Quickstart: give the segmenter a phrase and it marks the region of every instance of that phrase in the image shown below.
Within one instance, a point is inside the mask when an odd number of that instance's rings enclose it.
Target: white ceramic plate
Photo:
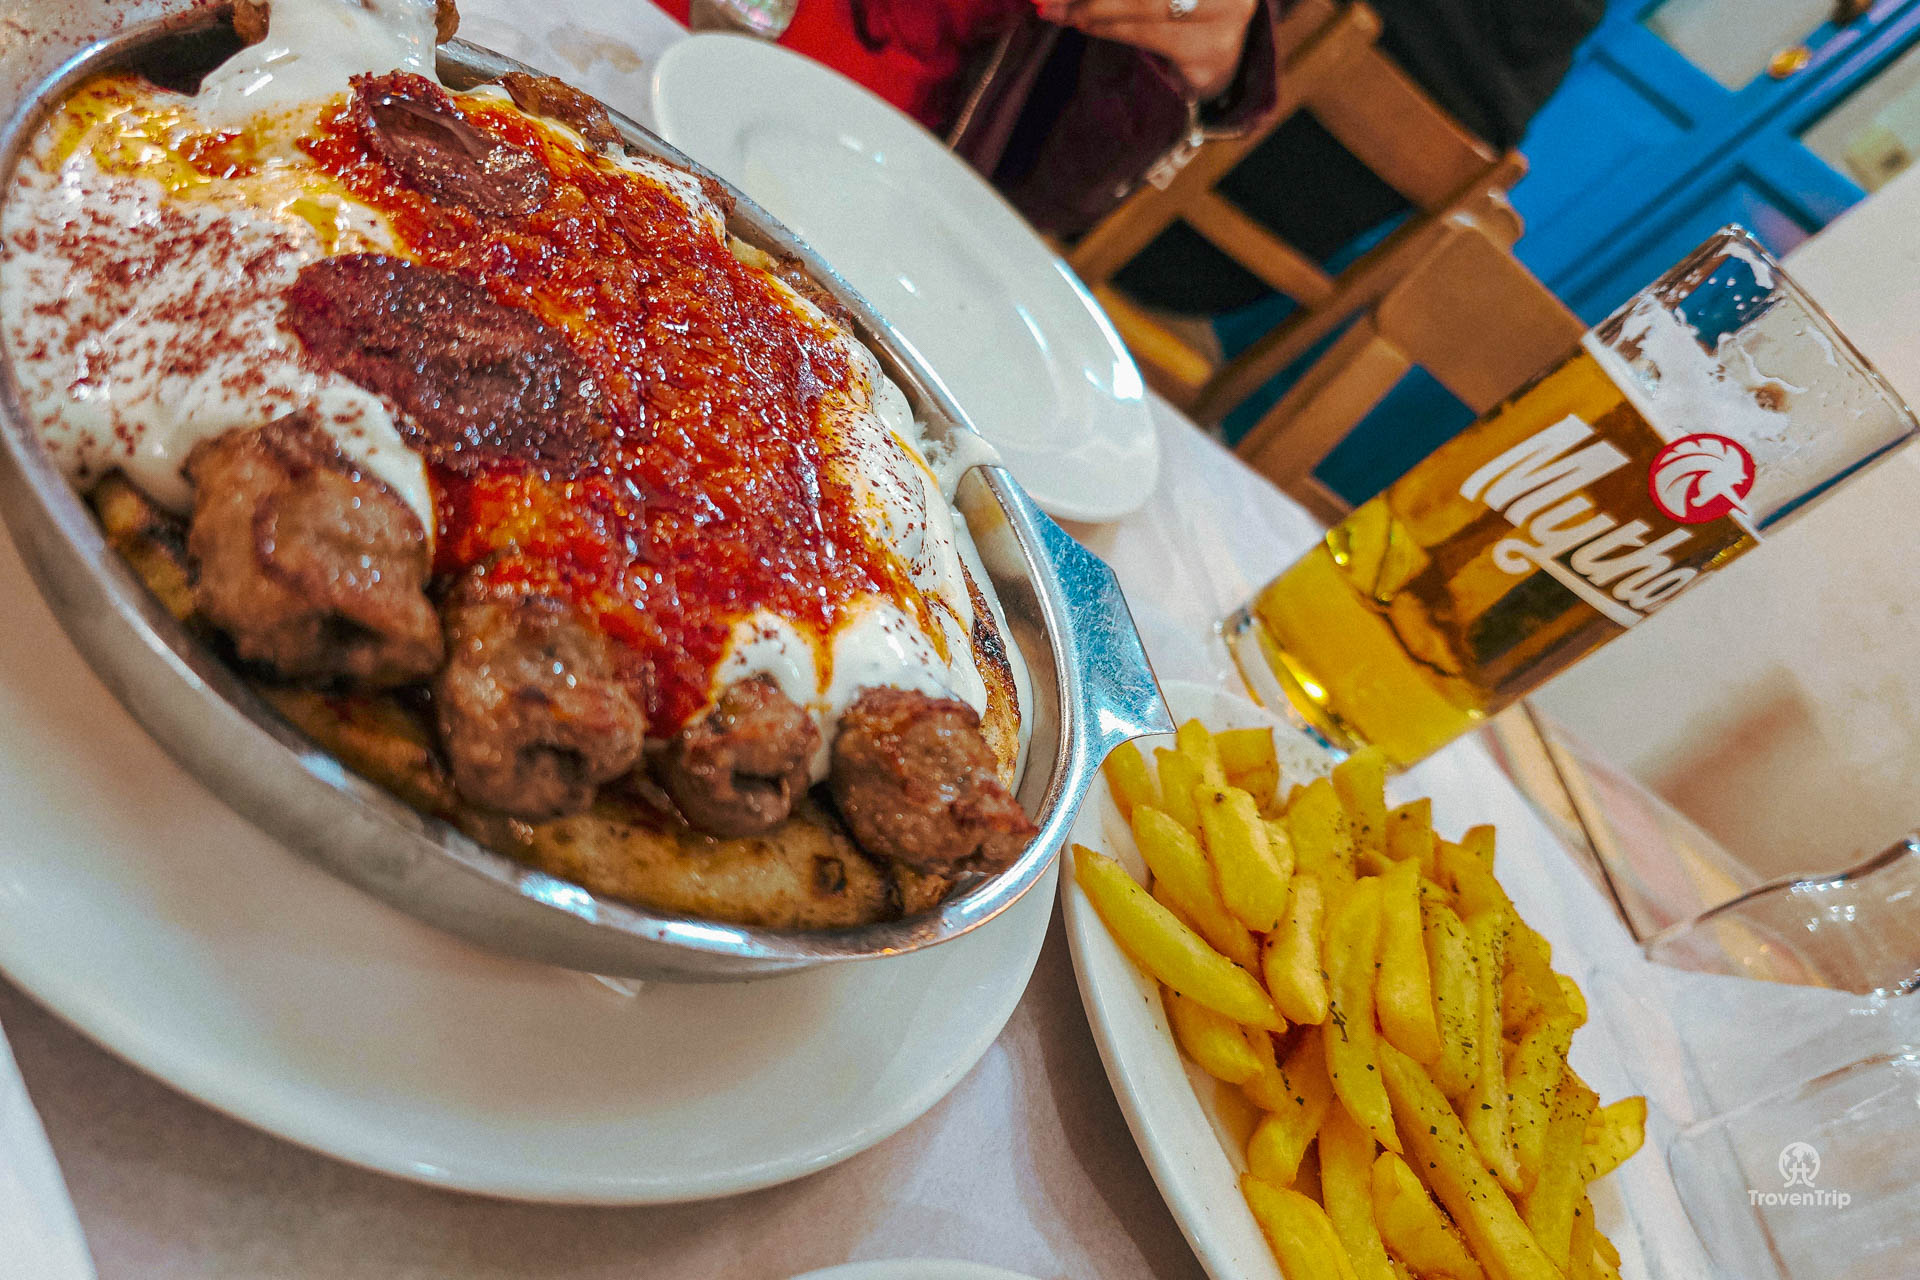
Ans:
[[[1158,448],[1137,368],[1097,305],[1068,269],[986,182],[910,118],[846,77],[780,47],[745,37],[704,34],[671,46],[654,71],[652,109],[656,126],[669,141],[741,188],[810,243],[920,351],[978,430],[998,448],[1014,474],[1042,507],[1057,517],[1089,521],[1114,520],[1142,506],[1158,481]]]
[[[902,1258],[841,1265],[806,1273],[791,1280],[1033,1280],[1025,1275],[966,1261],[913,1258]]]
[[[1216,1105],[1217,1083],[1185,1061],[1171,1035],[1156,982],[1142,973],[1119,948],[1070,874],[1062,882],[1063,913],[1079,986],[1101,1056],[1127,1122],[1158,1187],[1192,1248],[1213,1280],[1283,1280],[1271,1252],[1237,1187],[1238,1174],[1244,1170],[1244,1137],[1234,1137],[1231,1113]],[[1189,682],[1167,681],[1161,687],[1176,724],[1197,717],[1211,727],[1275,727],[1284,777],[1297,779],[1325,774],[1336,760],[1324,749],[1253,703],[1225,691]],[[1147,869],[1102,779],[1088,792],[1072,840],[1112,855],[1144,884]],[[1170,736],[1140,740],[1142,751],[1173,744]]]
[[[419,924],[310,866],[248,825],[172,763],[121,708],[64,638],[6,539],[0,543],[0,855],[0,970],[106,1048],[223,1112],[343,1160],[424,1182],[514,1198],[600,1203],[648,1203],[716,1196],[780,1182],[832,1164],[893,1134],[939,1100],[984,1053],[1022,995],[1048,924],[1051,885],[1043,885],[975,934],[915,955],[731,986],[651,985],[625,996],[587,976],[491,956]]]
[[[95,1274],[68,1193],[42,1127],[16,1067],[4,1034],[0,1034],[0,1276],[53,1280],[93,1280]]]
[[[1167,1023],[1156,983],[1138,970],[1119,948],[1070,875],[1062,883],[1063,912],[1078,983],[1100,1053],[1129,1127],[1167,1204],[1212,1280],[1284,1280],[1237,1186],[1252,1115],[1214,1080],[1182,1058]],[[1195,717],[1212,727],[1274,727],[1283,778],[1309,778],[1327,773],[1337,759],[1301,731],[1234,693],[1196,683],[1169,681],[1161,686],[1176,724]],[[1459,753],[1443,753],[1402,780],[1408,796],[1431,793],[1443,831],[1494,818],[1503,831],[1538,825],[1511,787],[1489,794],[1484,783],[1485,761],[1471,763]],[[1527,852],[1542,830],[1503,847],[1502,879],[1522,913],[1555,942],[1555,967],[1586,981],[1555,871]],[[1102,779],[1086,797],[1072,839],[1113,855],[1144,883],[1147,869]],[[1594,1186],[1598,1224],[1626,1253],[1622,1272],[1631,1280],[1648,1276],[1637,1229],[1655,1230],[1654,1215],[1635,1214],[1652,1201],[1622,1202],[1616,1176]],[[1618,1044],[1597,1021],[1582,1029],[1574,1050],[1577,1069],[1609,1099],[1625,1092]],[[1172,743],[1170,737],[1140,741],[1142,750]]]

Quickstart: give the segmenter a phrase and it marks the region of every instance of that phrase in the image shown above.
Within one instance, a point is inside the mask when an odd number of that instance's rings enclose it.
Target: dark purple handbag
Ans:
[[[1277,100],[1273,0],[1266,0],[1250,25],[1239,69],[1229,89],[1213,102],[1199,103],[1171,64],[1152,53],[1025,16],[993,46],[947,138],[955,151],[990,179],[1038,229],[1066,239],[1078,237],[1146,181],[1164,186],[1205,140],[1243,134],[1274,109]]]

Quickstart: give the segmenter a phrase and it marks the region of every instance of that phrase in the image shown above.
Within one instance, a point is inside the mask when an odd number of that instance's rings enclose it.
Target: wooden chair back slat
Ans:
[[[1300,307],[1235,359],[1217,367],[1170,324],[1123,300],[1108,309],[1151,384],[1207,425],[1217,424],[1249,395],[1382,297],[1434,248],[1438,228],[1448,219],[1465,214],[1510,245],[1520,228],[1504,193],[1526,172],[1518,153],[1500,154],[1452,118],[1410,76],[1377,48],[1382,21],[1363,1],[1295,0],[1275,29],[1279,69],[1276,108],[1262,126],[1237,139],[1209,142],[1160,185],[1143,185],[1069,251],[1069,264],[1104,300],[1120,297],[1109,283],[1119,271],[1176,221],[1184,221],[1229,258]],[[1213,189],[1233,168],[1279,126],[1302,110],[1309,111],[1351,153],[1414,206],[1414,214],[1386,240],[1335,277]]]
[[[1267,230],[1228,201],[1214,193],[1206,191],[1185,210],[1185,220],[1217,248],[1247,268],[1271,288],[1309,307],[1317,307],[1331,297],[1335,288],[1334,279],[1307,257]]]
[[[1485,413],[1571,351],[1584,333],[1582,322],[1513,256],[1502,226],[1453,216],[1440,224],[1420,260],[1337,340],[1240,443],[1238,455],[1322,518],[1336,518],[1346,506],[1313,478],[1313,469],[1380,401],[1412,367],[1423,368],[1478,415]]]
[[[1477,137],[1441,108],[1414,79],[1383,55],[1357,59],[1343,71],[1338,83],[1321,87],[1306,104],[1318,121],[1351,153],[1419,210],[1437,210],[1451,201],[1462,187],[1487,171],[1500,157],[1497,150]]]
[[[1308,4],[1303,1],[1301,8],[1327,14],[1320,27],[1289,55],[1282,49],[1277,106],[1267,122],[1241,137],[1211,142],[1201,149],[1162,187],[1145,183],[1078,241],[1067,256],[1070,265],[1090,287],[1101,285],[1183,215],[1190,202],[1209,193],[1212,187],[1283,120],[1295,113],[1317,87],[1348,68],[1359,52],[1369,48],[1379,35],[1380,21],[1373,11],[1359,2],[1339,11],[1324,3]]]
[[[1374,312],[1379,332],[1477,414],[1487,412],[1578,344],[1586,326],[1504,246],[1469,221],[1452,224],[1432,255],[1407,280],[1384,296]]]
[[[1341,327],[1349,318],[1377,301],[1428,253],[1446,218],[1462,216],[1509,225],[1514,221],[1504,193],[1525,171],[1525,160],[1512,151],[1461,190],[1455,198],[1429,217],[1412,216],[1385,240],[1346,269],[1335,282],[1334,293],[1318,306],[1300,309],[1217,370],[1186,408],[1202,424],[1217,424],[1242,401]]]

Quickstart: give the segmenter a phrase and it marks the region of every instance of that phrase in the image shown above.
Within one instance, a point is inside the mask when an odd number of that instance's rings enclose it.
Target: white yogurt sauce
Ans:
[[[215,125],[235,126],[257,113],[283,110],[336,96],[345,90],[350,75],[405,70],[435,80],[436,0],[271,0],[268,34],[263,40],[239,52],[206,77],[194,102],[201,116]]]
[[[973,649],[974,606],[963,564],[957,520],[932,469],[924,462],[918,427],[903,394],[882,372],[871,352],[850,337],[842,340],[853,375],[848,393],[831,393],[822,405],[827,424],[825,465],[851,487],[868,526],[903,559],[912,583],[928,603],[947,657],[914,619],[893,602],[876,597],[853,603],[829,639],[830,674],[823,683],[815,645],[786,619],[763,612],[737,622],[715,681],[716,690],[753,675],[770,675],[789,698],[810,711],[822,731],[822,746],[812,763],[815,780],[825,777],[833,728],[864,688],[886,686],[957,699],[983,714],[989,694]],[[812,306],[794,294],[791,300],[817,315]],[[1010,662],[1019,663],[1009,642]]]
[[[49,453],[80,488],[116,467],[163,506],[184,513],[192,498],[182,467],[195,443],[235,428],[258,426],[296,410],[309,410],[354,462],[387,484],[419,515],[430,537],[435,524],[424,462],[401,438],[385,402],[342,377],[309,368],[297,339],[281,326],[281,293],[304,265],[323,256],[317,232],[299,218],[280,219],[214,200],[174,200],[152,179],[104,174],[82,151],[54,172],[32,162],[20,165],[0,228],[5,268],[0,315],[24,400],[40,422]]]
[[[23,163],[0,232],[6,268],[0,316],[28,404],[41,419],[48,448],[77,484],[117,467],[159,502],[183,512],[192,496],[180,466],[198,440],[305,408],[315,414],[351,458],[400,493],[431,532],[435,525],[424,463],[400,438],[389,405],[345,379],[307,367],[297,338],[280,326],[282,289],[325,250],[310,224],[217,197],[173,198],[153,179],[104,174],[83,151],[56,170]],[[831,675],[823,682],[817,641],[786,620],[764,612],[738,622],[713,688],[764,672],[816,718],[824,741],[813,772],[824,777],[833,728],[862,688],[887,686],[952,697],[984,713],[988,695],[971,644],[974,615],[950,493],[961,469],[992,454],[958,450],[936,474],[909,405],[866,348],[849,335],[841,338],[853,374],[848,388],[822,398],[824,463],[852,488],[872,533],[899,554],[939,628],[938,640],[890,599],[855,600],[828,638]],[[314,109],[342,93],[351,74],[402,69],[433,77],[434,0],[274,0],[268,37],[210,74],[193,105],[215,127],[233,127],[256,115]],[[724,214],[694,177],[659,161],[603,150],[607,162],[667,190],[719,240],[727,238]],[[343,219],[367,249],[388,247],[377,214]],[[818,308],[768,272],[784,301],[824,325]],[[1017,696],[1026,701],[1025,673],[1008,636]],[[585,148],[572,129],[542,123]],[[473,93],[498,101],[505,92],[488,86]]]

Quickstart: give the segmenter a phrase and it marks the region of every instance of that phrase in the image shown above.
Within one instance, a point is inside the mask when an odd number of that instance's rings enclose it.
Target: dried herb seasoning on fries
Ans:
[[[1362,750],[1325,777],[1288,785],[1268,729],[1211,730],[1190,720],[1150,764],[1131,743],[1109,757],[1105,774],[1151,875],[1144,888],[1114,859],[1075,845],[1074,876],[1120,946],[1161,985],[1169,1022],[1184,1054],[1204,1071],[1243,1093],[1260,1116],[1248,1144],[1242,1192],[1289,1279],[1324,1276],[1341,1280],[1618,1280],[1618,1253],[1596,1229],[1586,1188],[1634,1153],[1644,1140],[1645,1099],[1629,1098],[1604,1106],[1567,1063],[1574,1033],[1587,1017],[1579,987],[1552,969],[1549,945],[1521,920],[1494,873],[1495,830],[1477,825],[1452,842],[1433,832],[1428,800],[1388,808],[1383,758]]]

